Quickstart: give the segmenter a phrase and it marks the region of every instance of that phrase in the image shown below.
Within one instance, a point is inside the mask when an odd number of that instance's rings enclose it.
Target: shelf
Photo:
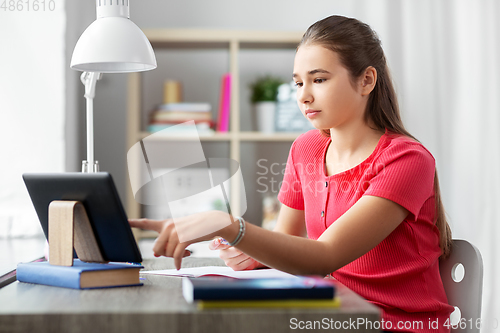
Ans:
[[[241,43],[241,47],[261,47],[265,45],[266,48],[284,48],[295,47],[302,37],[303,32],[261,31],[220,30],[190,29],[145,29],[143,31],[153,46],[162,47],[174,45],[183,45],[187,47],[203,47],[208,46],[210,47],[227,44],[233,41],[237,41]]]
[[[230,141],[232,136],[230,133],[216,133],[212,135],[200,135],[200,141]],[[184,137],[181,135],[158,135],[154,137],[154,141],[192,141],[198,138],[192,137]],[[143,139],[149,136],[154,133],[144,132],[139,133],[139,139]]]
[[[241,96],[240,63],[242,51],[262,51],[278,49],[294,50],[302,38],[303,32],[291,31],[260,31],[185,29],[145,29],[143,30],[156,52],[163,50],[187,50],[224,49],[228,51],[228,70],[232,77],[231,84],[230,133],[215,133],[211,135],[201,135],[199,139],[204,142],[214,142],[228,145],[230,149],[223,149],[228,157],[236,161],[241,162],[242,153],[241,148],[249,143],[292,143],[301,133],[265,133],[250,131],[241,131],[241,115],[240,104]],[[137,140],[141,140],[147,137],[159,143],[182,142],[198,140],[198,138],[183,137],[179,135],[172,136],[160,135],[149,137],[151,133],[141,130],[142,117],[143,80],[147,79],[146,75],[143,76],[139,73],[130,73],[128,84],[128,127],[127,144],[129,148],[136,144]],[[240,182],[231,182],[231,194],[229,199],[232,211],[235,215],[239,215],[241,210],[241,187]],[[135,200],[132,191],[128,188],[127,199],[127,212],[130,218],[141,217],[140,206]],[[130,164],[138,165],[142,162],[138,157],[134,156]],[[211,149],[222,149],[217,145]]]
[[[200,141],[228,141],[235,140],[244,141],[277,142],[284,142],[293,141],[302,133],[272,133],[250,132],[244,132],[234,133],[228,132],[230,133],[216,133],[212,135],[200,135]],[[184,137],[180,135],[158,135],[153,138],[156,141],[191,141],[197,139],[193,137]],[[151,135],[153,133],[145,132],[141,132],[138,139],[143,139]]]
[[[238,136],[241,141],[268,141],[272,142],[279,141],[294,141],[301,133],[268,133],[270,134],[259,132],[240,132]]]

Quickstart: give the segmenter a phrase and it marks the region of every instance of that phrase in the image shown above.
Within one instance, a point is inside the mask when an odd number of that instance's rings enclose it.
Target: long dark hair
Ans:
[[[315,44],[320,45],[337,53],[341,62],[350,74],[351,82],[354,86],[359,78],[365,71],[367,67],[372,66],[377,70],[377,79],[375,87],[370,94],[365,115],[366,123],[370,120],[377,129],[382,131],[386,129],[394,133],[407,136],[418,142],[405,128],[401,119],[397,98],[380,40],[374,31],[366,24],[354,19],[341,16],[330,16],[313,24],[307,30],[298,46]],[[438,176],[436,170],[434,180],[434,191],[436,210],[435,224],[440,233],[440,247],[442,251],[442,257],[448,256],[451,246],[451,230],[447,221],[445,212],[441,197]],[[330,135],[330,130],[323,130],[324,135]]]

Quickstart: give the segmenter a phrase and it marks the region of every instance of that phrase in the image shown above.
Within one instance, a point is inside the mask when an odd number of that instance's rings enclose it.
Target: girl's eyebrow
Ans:
[[[315,69],[308,72],[308,75],[313,75],[319,73],[328,74],[332,74],[328,71],[320,68],[316,69]],[[293,78],[298,77],[298,74],[294,73],[293,74],[292,76]]]
[[[330,72],[326,70],[319,68],[317,69],[315,69],[308,72],[308,75],[313,75],[319,73],[331,74],[330,73]]]

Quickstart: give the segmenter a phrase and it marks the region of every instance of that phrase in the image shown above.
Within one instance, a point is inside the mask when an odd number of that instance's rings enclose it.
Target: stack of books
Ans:
[[[184,277],[182,284],[184,297],[188,303],[196,302],[199,309],[220,308],[322,308],[340,307],[340,300],[335,295],[335,287],[332,282],[318,277],[267,278],[247,279],[238,279],[223,277],[200,277],[196,278]]]
[[[214,124],[212,120],[211,105],[207,103],[168,103],[159,105],[151,114],[149,124],[147,130],[151,133],[157,132],[168,128],[173,134],[182,132],[188,130],[188,126],[192,126],[192,123],[185,124],[187,122],[194,121],[199,134],[214,134]]]

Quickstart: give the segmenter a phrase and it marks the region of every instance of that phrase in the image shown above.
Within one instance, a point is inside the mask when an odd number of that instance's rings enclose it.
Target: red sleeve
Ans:
[[[291,208],[299,210],[304,210],[304,201],[300,179],[294,162],[295,142],[294,142],[291,147],[285,169],[285,173],[278,197],[278,200],[283,204]]]
[[[370,180],[369,186],[364,195],[368,195],[380,197],[390,200],[402,206],[410,212],[413,216],[417,217],[424,203],[433,193],[434,184],[435,164],[433,156],[422,146],[417,143],[402,143],[388,148],[379,159],[377,168],[379,172]]]

